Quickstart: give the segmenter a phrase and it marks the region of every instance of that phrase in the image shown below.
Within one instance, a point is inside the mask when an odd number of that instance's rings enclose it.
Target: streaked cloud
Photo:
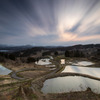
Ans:
[[[11,44],[20,45],[24,44],[43,45],[69,45],[83,43],[100,43],[100,0],[4,0],[6,1],[1,0],[0,3],[0,43],[3,44]]]

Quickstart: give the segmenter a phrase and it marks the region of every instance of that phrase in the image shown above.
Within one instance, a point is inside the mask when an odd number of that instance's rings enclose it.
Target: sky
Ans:
[[[37,46],[66,46],[78,44],[93,44],[100,43],[100,0],[0,0],[0,44],[15,45],[28,45],[26,44]]]

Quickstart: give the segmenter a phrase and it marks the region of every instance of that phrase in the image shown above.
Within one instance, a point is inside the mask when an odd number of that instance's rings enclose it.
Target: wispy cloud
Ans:
[[[65,45],[65,43],[68,45],[79,42],[82,43],[86,42],[89,43],[100,43],[100,0],[7,0],[5,1],[1,0],[0,3],[0,43],[5,44],[14,44],[19,45],[26,44],[45,45]]]

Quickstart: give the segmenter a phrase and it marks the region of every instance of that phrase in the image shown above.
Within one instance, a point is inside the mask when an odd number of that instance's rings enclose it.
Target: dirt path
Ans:
[[[85,74],[77,73],[70,72],[62,73],[56,73],[58,72],[62,69],[64,68],[62,67],[58,67],[58,68],[54,70],[50,73],[41,77],[44,78],[42,77],[50,78],[57,77],[70,76],[79,76],[86,77],[91,79],[98,80],[100,81],[100,78],[89,75]],[[33,71],[37,70],[40,71],[38,70],[43,71],[41,70],[45,71],[43,70],[47,71],[47,69],[38,68],[40,69],[36,68],[26,68],[19,70],[15,72],[12,72],[11,77],[15,79],[22,80],[26,79],[27,78],[23,78],[18,76],[17,75],[18,72],[27,71],[31,71],[29,70]],[[36,78],[35,80],[42,78],[40,77],[41,78]]]
[[[23,68],[25,69],[21,69],[15,72],[12,72],[11,77],[18,80],[25,80],[27,78],[24,78],[17,76],[17,73],[25,71],[33,71],[37,70],[40,71],[38,70],[43,71],[47,71],[47,69],[37,68]]]
[[[40,100],[42,100],[43,96],[44,97],[42,93],[39,92],[39,90],[35,84],[37,84],[38,81],[38,84],[42,84],[39,82],[41,81],[39,80],[44,80],[42,81],[41,82],[44,83],[42,82],[46,80],[47,79],[58,77],[73,76],[80,76],[92,79],[100,81],[100,78],[95,77],[90,75],[78,73],[74,73],[68,72],[64,73],[60,73],[60,70],[64,69],[63,65],[62,68],[60,65],[56,65],[58,66],[56,69],[49,73],[45,75],[37,77],[38,78],[33,79],[31,83],[31,87],[33,91],[34,92],[35,92],[39,99]],[[43,70],[47,70],[48,69],[36,68],[25,68],[23,69],[22,69],[12,73],[11,76],[13,78],[20,80],[24,80],[27,78],[23,78],[18,76],[17,75],[18,72],[27,71],[32,70],[30,71],[41,70],[39,71]],[[47,94],[45,97],[45,100],[49,100],[48,98],[49,98]],[[50,100],[54,100],[55,99],[50,99]],[[61,100],[65,100],[67,99],[63,99]],[[62,93],[61,96],[62,98]],[[27,98],[25,99],[27,100]],[[77,100],[79,100],[78,98]],[[47,96],[47,99],[46,98]],[[58,100],[58,97],[57,98]]]

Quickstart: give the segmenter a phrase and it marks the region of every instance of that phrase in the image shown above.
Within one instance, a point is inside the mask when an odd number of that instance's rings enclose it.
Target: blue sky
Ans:
[[[67,45],[83,44],[96,43],[100,43],[100,0],[0,0],[0,44],[15,45],[23,45],[28,44],[38,46],[43,46],[50,45],[48,46]]]

